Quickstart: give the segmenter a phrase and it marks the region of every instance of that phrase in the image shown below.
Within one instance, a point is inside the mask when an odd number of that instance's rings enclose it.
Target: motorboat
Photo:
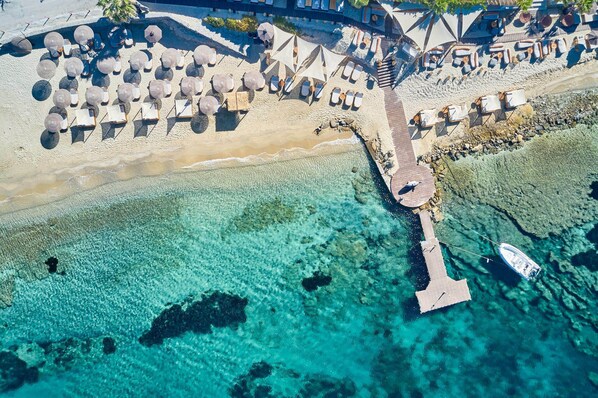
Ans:
[[[527,255],[517,248],[507,243],[501,243],[499,246],[499,254],[503,261],[512,269],[525,279],[528,280],[534,279],[541,272],[541,267],[527,256]]]

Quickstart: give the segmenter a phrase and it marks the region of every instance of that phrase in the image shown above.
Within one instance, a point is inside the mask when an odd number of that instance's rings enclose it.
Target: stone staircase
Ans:
[[[389,87],[393,85],[397,76],[396,68],[392,63],[394,57],[387,57],[378,65],[377,70],[377,75],[378,85],[380,88]]]

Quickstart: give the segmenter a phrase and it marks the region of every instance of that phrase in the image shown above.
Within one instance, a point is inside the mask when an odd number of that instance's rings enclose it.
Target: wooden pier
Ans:
[[[435,190],[434,178],[430,169],[423,165],[418,165],[412,145],[403,106],[397,95],[391,87],[384,87],[385,107],[391,131],[399,168],[391,180],[390,189],[395,200],[402,205],[409,208],[417,208],[425,204],[433,197]],[[416,295],[421,313],[441,308],[465,301],[472,300],[470,294],[466,280],[454,280],[448,276],[439,242],[435,236],[431,219],[428,211],[420,211],[419,216],[424,236],[421,246],[430,281],[425,290],[417,291]],[[408,187],[407,182],[417,181],[418,185],[413,188]]]

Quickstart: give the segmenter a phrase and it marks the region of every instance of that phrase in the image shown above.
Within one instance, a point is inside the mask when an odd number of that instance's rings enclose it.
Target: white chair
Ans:
[[[108,91],[106,88],[103,88],[102,104],[106,104],[108,103],[110,99]]]
[[[300,92],[301,96],[306,97],[309,95],[310,91],[311,83],[307,80],[302,83]]]
[[[321,99],[321,98],[323,94],[324,84],[320,82],[318,82],[315,87],[314,95],[314,99],[318,100]]]
[[[185,63],[185,59],[183,55],[181,53],[181,57],[177,60],[177,63],[176,68],[181,69],[184,67]]]
[[[357,65],[356,65],[351,75],[351,80],[355,82],[356,81],[358,80],[363,70],[363,66],[359,64]]]
[[[68,127],[68,121],[67,117],[63,117],[62,121],[61,122],[60,127],[61,131],[66,131]]]
[[[136,85],[134,85],[133,94],[133,101],[138,101],[140,99],[141,93],[140,88]]]
[[[71,106],[77,106],[79,102],[79,99],[78,92],[74,90],[73,89],[70,93],[71,97]]]
[[[168,97],[172,94],[172,86],[170,81],[166,80],[164,82],[164,88],[165,96]]]
[[[113,73],[116,74],[120,74],[122,70],[122,65],[121,60],[120,58],[116,58],[116,61],[115,61]]]
[[[349,61],[345,66],[342,73],[342,77],[347,78],[353,73],[355,65],[353,61]]]
[[[359,109],[362,104],[363,97],[363,93],[361,92],[357,92],[354,99],[353,105],[355,109]]]
[[[353,105],[354,97],[354,92],[351,90],[350,90],[346,92],[345,104],[347,107],[351,107]]]
[[[332,91],[331,96],[331,103],[336,105],[337,104],[339,103],[340,98],[341,90],[339,87],[335,87]]]
[[[273,92],[278,92],[279,88],[279,84],[280,80],[278,76],[277,75],[273,75],[271,78],[270,83],[270,90]]]

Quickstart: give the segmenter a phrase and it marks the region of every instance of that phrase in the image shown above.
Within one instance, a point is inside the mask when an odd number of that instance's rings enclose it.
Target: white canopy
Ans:
[[[278,51],[272,54],[271,58],[285,65],[294,72],[296,71],[294,55],[294,36],[291,35],[290,39],[285,43],[283,45]]]
[[[525,94],[523,89],[516,89],[518,90],[509,91],[505,93],[506,105],[509,108],[514,108],[522,105],[526,103],[526,99]]]
[[[280,50],[284,44],[294,37],[293,35],[289,33],[282,30],[274,25],[273,27],[274,31],[274,35],[273,39],[272,48],[273,52],[276,52]]]
[[[338,67],[338,66],[345,58],[345,56],[334,53],[320,45],[315,56],[304,70],[298,75],[308,77],[326,82],[334,73]]]
[[[336,71],[339,65],[343,62],[346,57],[343,55],[337,54],[329,50],[322,46],[322,51],[327,73],[327,78],[330,78]]]
[[[305,60],[309,58],[316,48],[318,48],[318,44],[312,43],[302,39],[300,37],[296,37],[297,47],[297,62],[296,60],[297,69],[303,64]]]

